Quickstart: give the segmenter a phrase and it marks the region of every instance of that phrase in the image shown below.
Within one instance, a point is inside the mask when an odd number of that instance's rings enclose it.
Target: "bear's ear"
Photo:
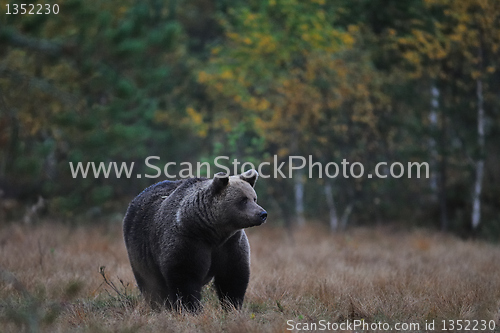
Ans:
[[[240,177],[243,180],[247,182],[248,182],[253,188],[258,178],[258,174],[256,170],[252,169],[241,174]]]
[[[214,175],[212,186],[214,193],[218,193],[219,192],[227,186],[229,181],[229,175],[223,172],[219,172]]]

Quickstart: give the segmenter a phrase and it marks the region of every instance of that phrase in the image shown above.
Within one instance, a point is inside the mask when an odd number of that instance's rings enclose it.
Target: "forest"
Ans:
[[[466,331],[500,332],[500,268],[497,264],[500,253],[500,0],[75,0],[0,0],[0,332],[274,332],[315,330],[325,324],[345,332],[362,331],[435,332]],[[250,277],[241,311],[223,311],[215,289],[206,284],[201,293],[203,310],[195,316],[181,311],[153,311],[139,291],[124,243],[122,222],[130,200],[156,182],[227,171],[235,175],[255,166],[260,175],[255,187],[259,205],[268,212],[266,225],[246,229],[251,250]],[[368,324],[368,329],[350,329],[348,323]]]
[[[269,211],[269,224],[289,227],[316,222],[336,231],[355,226],[382,226],[393,224],[407,228],[421,227],[496,240],[500,234],[500,177],[497,168],[500,162],[500,2],[493,0],[337,0],[236,0],[102,1],[64,0],[52,1],[42,14],[28,13],[42,1],[26,1],[25,15],[19,1],[0,1],[0,221],[12,220],[33,223],[33,216],[86,224],[99,219],[121,219],[130,200],[147,186],[168,177],[136,178],[135,173],[152,174],[155,170],[143,163],[148,156],[162,170],[166,162],[174,162],[168,171],[174,176],[184,162],[213,164],[218,155],[255,164],[289,161],[290,156],[310,157],[312,163],[363,163],[366,172],[364,177],[320,177],[318,169],[298,171],[291,177],[271,177],[257,182],[258,199]],[[71,165],[79,163],[134,163],[134,176],[73,177]],[[380,162],[406,166],[399,177],[370,178],[365,175]],[[409,177],[407,163],[428,163],[428,177]],[[379,170],[388,176],[388,166]]]

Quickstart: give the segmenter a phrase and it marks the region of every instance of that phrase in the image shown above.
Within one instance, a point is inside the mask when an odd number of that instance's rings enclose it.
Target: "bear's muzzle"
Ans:
[[[264,223],[265,223],[266,219],[267,219],[267,215],[268,215],[266,211],[262,211],[258,214],[259,222],[261,222],[257,225],[260,225]]]

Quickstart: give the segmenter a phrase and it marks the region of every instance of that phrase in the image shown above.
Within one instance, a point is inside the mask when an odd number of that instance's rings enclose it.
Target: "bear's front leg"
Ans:
[[[197,283],[191,283],[187,281],[182,282],[177,280],[174,285],[175,285],[174,293],[171,296],[173,306],[176,311],[186,310],[192,313],[198,313],[202,309],[201,300],[201,295],[202,285]]]
[[[162,272],[169,290],[169,303],[178,311],[184,309],[194,313],[198,312],[202,309],[201,302],[201,292],[210,267],[211,260],[210,251],[197,243],[187,242],[178,246],[175,252],[173,250],[163,263]]]
[[[214,286],[224,310],[229,310],[232,308],[241,309],[248,284],[250,275],[250,251],[247,237],[243,230],[240,230],[225,243],[218,252],[216,256],[217,260],[216,265],[216,270],[214,280]]]

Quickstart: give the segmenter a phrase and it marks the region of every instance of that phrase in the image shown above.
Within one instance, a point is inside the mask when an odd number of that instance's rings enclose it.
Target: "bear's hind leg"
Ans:
[[[166,284],[161,275],[159,276],[150,275],[146,278],[142,276],[134,271],[134,273],[138,286],[146,301],[154,310],[158,311],[166,307],[169,307],[170,305],[168,301],[168,289]]]

